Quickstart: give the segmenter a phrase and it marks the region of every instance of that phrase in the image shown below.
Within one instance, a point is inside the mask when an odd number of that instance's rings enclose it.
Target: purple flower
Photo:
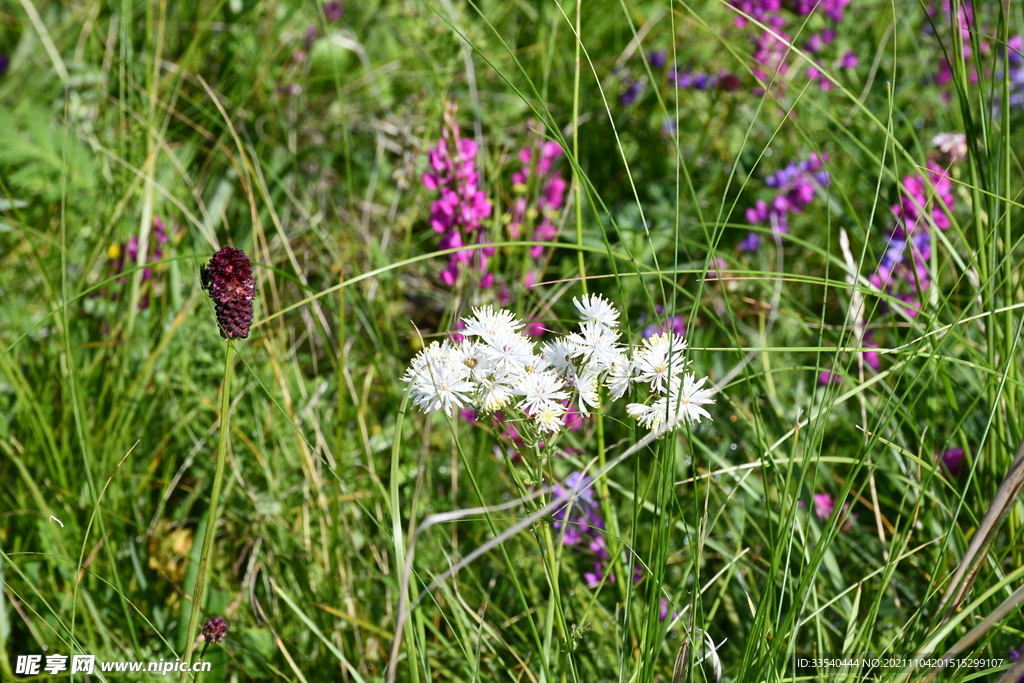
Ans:
[[[9,66],[9,57],[4,54],[0,54],[0,77],[2,77],[6,72]]]
[[[837,67],[845,69],[854,69],[858,66],[859,62],[858,56],[852,50],[846,52],[837,63]]]
[[[570,500],[555,510],[553,514],[555,521],[553,526],[556,531],[561,531],[564,527],[563,544],[571,546],[581,544],[584,532],[589,535],[595,531],[604,527],[594,493],[592,480],[586,475],[574,470],[561,485],[557,484],[551,487],[552,498],[576,495],[575,499]]]
[[[114,275],[122,273],[127,269],[133,268],[137,264],[139,253],[139,239],[138,235],[132,235],[127,241],[111,245],[107,250],[109,259],[108,268]],[[165,224],[160,217],[154,217],[148,241],[146,262],[159,261],[163,256],[163,247],[168,241],[168,236]],[[145,283],[153,278],[153,269],[148,265],[143,268],[141,281]],[[139,301],[138,309],[146,309],[149,304],[149,296],[142,296]],[[121,295],[115,291],[108,291],[103,294],[113,301],[117,301]],[[117,282],[123,286],[127,278],[119,278]]]
[[[647,57],[649,65],[654,69],[658,69],[663,68],[666,63],[666,50],[655,50],[650,52],[649,52]]]
[[[942,462],[952,477],[957,478],[966,472],[965,451],[961,448],[951,448],[944,451],[941,455]],[[936,453],[936,458],[940,455]]]
[[[746,237],[738,244],[739,251],[748,253],[756,251],[760,248],[762,241],[761,236],[757,233],[752,231],[747,233]]]
[[[206,621],[202,629],[202,635],[207,642],[220,643],[226,635],[229,629],[228,624],[224,618],[220,617],[215,617]]]
[[[242,250],[231,247],[222,247],[211,259],[208,265],[201,269],[202,288],[208,292],[215,305],[215,312],[221,336],[226,339],[247,339],[253,317],[253,301],[256,293],[255,284],[252,277],[250,259]]]
[[[793,160],[785,167],[768,176],[765,180],[765,185],[777,192],[770,203],[758,199],[754,206],[747,209],[745,215],[748,222],[754,224],[769,224],[775,233],[784,233],[788,231],[789,214],[799,213],[811,203],[816,195],[818,186],[826,186],[830,184],[830,176],[822,168],[828,156],[812,153],[802,161]]]
[[[323,8],[326,20],[329,22],[334,22],[341,18],[344,10],[344,3],[338,0],[333,0],[324,4]]]
[[[624,81],[627,87],[620,98],[621,103],[627,106],[633,104],[638,97],[643,92],[645,85],[645,83],[643,79],[632,80],[627,77]]]
[[[681,337],[685,337],[686,326],[682,317],[678,315],[671,315],[659,323],[653,323],[645,327],[641,333],[642,338],[649,338],[659,333],[673,332]],[[663,307],[657,304],[656,309],[659,316],[663,314]]]
[[[596,588],[605,580],[605,576],[602,562],[599,561],[594,563],[594,572],[584,572],[582,576],[587,586],[592,589]],[[611,574],[606,578],[610,581],[615,581],[615,575]]]
[[[735,19],[735,25],[739,28],[746,26],[747,19],[739,13],[745,14],[760,22],[765,22],[770,15],[777,13],[781,10],[781,0],[731,0],[730,5],[737,10],[738,14]]]

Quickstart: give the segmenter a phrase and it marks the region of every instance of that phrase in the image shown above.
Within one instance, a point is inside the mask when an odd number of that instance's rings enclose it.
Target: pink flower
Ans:
[[[574,406],[568,405],[565,413],[563,417],[563,423],[570,431],[577,431],[582,428],[584,419]]]
[[[843,378],[841,375],[834,373],[829,369],[821,371],[819,375],[819,383],[826,386],[842,384]]]
[[[545,334],[546,330],[543,323],[539,321],[533,320],[534,321],[527,322],[522,333],[532,338],[537,338],[541,337]]]
[[[831,494],[827,493],[813,494],[814,511],[817,517],[822,520],[826,520],[833,514],[835,507],[835,499]],[[840,517],[841,531],[846,532],[852,528],[852,523],[851,518],[847,513],[849,507],[849,503],[844,503]],[[851,517],[857,518],[856,513]]]
[[[433,230],[441,235],[440,249],[454,249],[470,242],[470,235],[476,233],[476,244],[484,242],[482,221],[492,214],[492,206],[485,192],[479,189],[479,177],[474,160],[478,151],[476,143],[472,138],[462,138],[454,119],[455,108],[453,104],[445,111],[445,124],[436,147],[428,151],[428,172],[423,174],[423,182],[426,189],[439,192],[440,196],[432,203],[429,222]],[[493,284],[493,276],[486,272],[486,255],[478,250],[466,249],[451,254],[447,266],[439,275],[441,282],[450,288],[457,281],[461,266],[475,262],[485,289]],[[454,148],[455,156],[450,155]]]
[[[865,351],[863,354],[864,361],[876,372],[880,370],[880,354],[875,351]],[[871,341],[865,341],[865,346],[871,348],[878,348],[877,344]]]

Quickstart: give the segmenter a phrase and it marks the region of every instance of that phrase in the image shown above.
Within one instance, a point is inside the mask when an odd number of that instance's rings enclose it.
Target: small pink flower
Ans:
[[[541,337],[545,334],[546,330],[542,322],[534,320],[526,323],[523,332],[526,336],[533,338],[537,338]]]
[[[880,354],[875,351],[866,351],[862,353],[865,363],[875,371],[879,371],[881,363],[880,360]],[[866,346],[877,348],[877,345],[872,343],[866,343]]]
[[[822,370],[818,379],[820,384],[827,386],[840,384],[843,380],[842,376],[832,372],[831,370]]]
[[[835,499],[831,494],[827,493],[813,494],[813,501],[815,513],[818,518],[824,520],[828,519],[833,514],[835,507]],[[849,503],[844,503],[840,517],[841,531],[846,532],[852,529],[852,523],[851,516],[847,514],[849,507]],[[852,517],[857,518],[856,513]]]

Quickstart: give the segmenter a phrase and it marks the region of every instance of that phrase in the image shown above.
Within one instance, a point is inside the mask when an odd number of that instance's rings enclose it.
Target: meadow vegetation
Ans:
[[[1024,378],[1020,128],[1024,115],[1024,7],[1014,2],[851,3],[847,0],[637,0],[159,1],[23,0],[0,4],[0,480],[0,679],[26,680],[19,656],[92,654],[101,660],[174,660],[193,650],[212,664],[207,681],[564,681],[1022,680],[1024,629]],[[251,257],[256,306],[247,338],[221,339],[218,276],[199,272],[223,246]],[[868,654],[894,658],[888,665],[835,667],[814,659]],[[934,672],[905,658],[949,655],[965,664]]]

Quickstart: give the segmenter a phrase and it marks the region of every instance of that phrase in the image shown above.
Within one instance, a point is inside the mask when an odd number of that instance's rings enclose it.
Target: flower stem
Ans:
[[[220,437],[218,445],[216,466],[202,548],[195,583],[191,595],[192,607],[187,634],[186,647],[183,660],[191,663],[191,658],[193,653],[196,629],[199,621],[207,569],[213,546],[220,493],[222,487],[230,427],[229,411],[230,401],[230,383],[234,362],[235,349],[233,340],[229,340],[226,346],[224,378],[222,384],[220,415]],[[188,671],[182,671],[178,683],[186,683],[188,679]]]

